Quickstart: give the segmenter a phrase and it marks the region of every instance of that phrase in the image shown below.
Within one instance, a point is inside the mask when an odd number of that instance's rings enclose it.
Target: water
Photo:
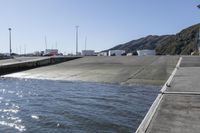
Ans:
[[[72,82],[40,80],[23,79],[0,79],[0,133],[16,133],[20,132],[31,133],[56,133],[54,132],[63,133],[131,133],[135,131],[157,95],[160,88],[155,86],[131,86],[131,87],[116,85],[92,83]]]

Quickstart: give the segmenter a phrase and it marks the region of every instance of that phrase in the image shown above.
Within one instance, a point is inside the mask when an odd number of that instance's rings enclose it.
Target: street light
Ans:
[[[8,31],[9,29],[9,43],[10,53],[10,57],[12,53],[11,42],[11,30],[13,29],[9,28]]]
[[[197,41],[197,46],[198,54],[200,54],[200,27],[199,29]],[[200,9],[200,5],[196,6]]]
[[[76,26],[76,54],[78,57],[78,30],[79,26]]]

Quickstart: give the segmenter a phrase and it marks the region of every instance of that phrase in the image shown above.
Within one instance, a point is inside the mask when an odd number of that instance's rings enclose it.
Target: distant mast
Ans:
[[[57,47],[58,47],[57,41],[56,40],[55,48],[58,49]]]
[[[24,55],[26,55],[26,44],[24,44]]]
[[[47,49],[47,39],[45,35],[45,49]]]
[[[87,37],[85,37],[85,52],[87,48]]]

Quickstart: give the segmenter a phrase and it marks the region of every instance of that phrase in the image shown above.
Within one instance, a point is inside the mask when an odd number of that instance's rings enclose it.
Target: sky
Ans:
[[[87,49],[98,51],[104,50],[123,43],[149,35],[156,35],[175,34],[183,29],[195,24],[200,23],[200,10],[196,6],[200,4],[200,0],[125,0],[0,0],[0,52],[5,53],[9,52],[9,36],[8,28],[12,28],[12,51],[18,53],[30,53],[36,51],[41,51],[45,49],[45,35],[47,42],[47,48],[57,48],[61,52],[65,54],[70,53],[75,53],[76,48],[75,41],[75,26],[79,25],[79,51],[84,50],[85,48],[85,39],[87,36]]]

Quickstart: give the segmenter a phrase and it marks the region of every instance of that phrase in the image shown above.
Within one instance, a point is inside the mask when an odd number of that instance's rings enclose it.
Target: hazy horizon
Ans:
[[[48,48],[56,48],[56,44],[61,53],[75,53],[75,26],[79,24],[79,52],[85,48],[85,38],[87,35],[87,49],[92,49],[96,51],[99,51],[110,48],[116,45],[123,43],[149,35],[157,35],[174,34],[187,27],[196,24],[200,22],[200,10],[196,7],[200,2],[196,1],[169,0],[167,1],[155,0],[148,1],[142,0],[86,0],[14,0],[0,0],[2,4],[0,6],[0,18],[1,16],[0,31],[0,52],[7,53],[9,52],[8,39],[8,28],[12,28],[12,48],[13,52],[20,52],[20,46],[22,54],[24,51],[24,47],[26,47],[26,52],[40,51],[45,49],[45,35],[47,39]]]

